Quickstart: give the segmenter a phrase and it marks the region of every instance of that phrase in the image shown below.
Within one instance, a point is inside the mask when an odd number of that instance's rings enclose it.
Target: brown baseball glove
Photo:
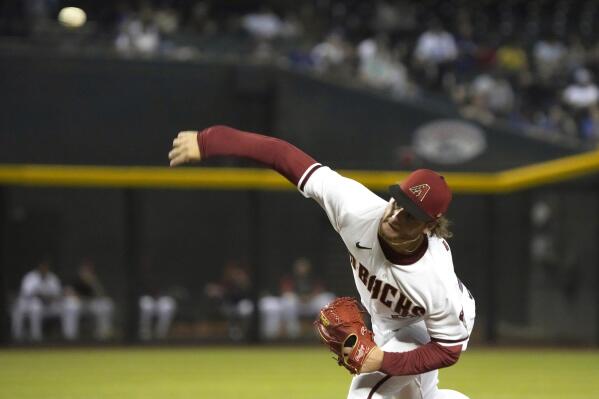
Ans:
[[[345,367],[353,374],[359,374],[364,362],[371,351],[376,345],[373,340],[373,333],[366,326],[363,320],[362,314],[364,312],[356,299],[349,297],[341,297],[336,299],[321,309],[318,317],[314,323],[315,328],[323,341],[336,356],[338,364]]]

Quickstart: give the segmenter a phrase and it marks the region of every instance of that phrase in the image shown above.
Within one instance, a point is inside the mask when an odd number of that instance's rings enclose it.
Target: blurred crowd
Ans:
[[[153,278],[145,272],[137,283],[137,339],[142,342],[169,340],[183,338],[212,338],[245,341],[252,339],[252,324],[259,320],[257,331],[263,339],[270,340],[307,337],[313,338],[312,323],[321,308],[334,299],[335,295],[325,289],[318,272],[313,269],[311,261],[303,256],[293,261],[290,267],[282,267],[278,281],[270,288],[260,286],[261,292],[255,291],[248,265],[236,259],[228,259],[220,270],[221,277],[215,281],[201,282],[203,289],[198,291],[192,301],[190,295],[181,295],[155,282],[148,284]],[[95,262],[90,259],[82,259],[71,278],[64,279],[54,272],[49,258],[42,258],[35,267],[23,276],[18,290],[10,300],[11,325],[13,341],[19,343],[63,340],[72,342],[105,341],[120,340],[125,333],[123,319],[127,314],[125,301],[112,299],[97,273]],[[254,314],[255,304],[259,310],[259,318]]]
[[[24,275],[17,294],[12,298],[10,307],[12,336],[15,342],[42,342],[49,331],[60,330],[58,334],[68,341],[93,339],[99,341],[106,341],[117,338],[114,326],[115,302],[108,294],[96,271],[96,265],[92,259],[82,259],[73,277],[63,280],[54,272],[49,258],[42,258],[34,268]],[[177,307],[176,298],[154,292],[143,292],[138,299],[138,336],[140,340],[161,339],[167,338]],[[82,325],[87,327],[85,333],[81,335]]]
[[[186,60],[211,57],[227,57],[238,61],[273,63],[387,93],[400,98],[425,98],[449,104],[466,117],[484,124],[502,123],[549,140],[567,140],[588,148],[594,147],[599,139],[599,90],[595,82],[599,69],[599,32],[594,21],[599,15],[599,3],[592,0],[573,1],[513,0],[474,2],[463,0],[379,0],[367,2],[356,0],[264,1],[238,1],[126,0],[97,2],[89,1],[29,0],[3,3],[0,20],[0,33],[6,37],[26,37],[32,40],[49,40],[49,31],[62,29],[55,23],[57,11],[64,5],[79,5],[88,12],[89,22],[76,33],[71,28],[66,37],[81,36],[80,42],[108,47],[125,57],[166,57]]]
[[[277,286],[259,293],[257,301],[259,312],[259,330],[262,337],[268,340],[283,338],[291,338],[295,339],[307,335],[312,336],[311,329],[311,324],[322,307],[334,299],[335,295],[327,290],[319,277],[319,273],[313,269],[311,261],[303,256],[293,260],[290,270],[285,270]],[[227,323],[227,332],[230,339],[237,341],[246,339],[250,333],[251,324],[254,314],[254,308],[252,280],[246,266],[235,260],[229,260],[222,269],[222,277],[219,281],[208,283],[205,287],[205,294],[208,301],[212,304],[211,308],[215,310],[213,317],[220,318],[224,317]]]

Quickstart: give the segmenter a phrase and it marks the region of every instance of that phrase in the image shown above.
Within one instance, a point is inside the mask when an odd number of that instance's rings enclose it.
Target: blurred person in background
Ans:
[[[173,296],[162,294],[159,290],[155,290],[150,294],[143,295],[139,299],[139,310],[140,314],[139,335],[140,339],[146,341],[153,339],[164,339],[168,337],[171,325],[176,313],[177,307],[177,302]]]
[[[496,72],[479,74],[467,88],[467,96],[461,111],[465,117],[477,120],[484,124],[489,124],[493,122],[497,116],[507,118],[513,110],[515,102],[515,94],[508,80],[502,77]]]
[[[366,39],[359,43],[357,49],[357,53],[359,62],[358,75],[361,80],[368,85],[379,89],[386,90],[399,97],[409,96],[415,94],[415,89],[408,78],[407,68],[402,64],[397,50],[394,52],[389,45],[389,40],[387,36],[381,35],[376,38],[372,38]]]
[[[220,281],[207,284],[205,288],[205,293],[207,297],[215,302],[221,313],[226,319],[228,324],[228,334],[231,339],[236,341],[246,338],[251,318],[254,310],[254,306],[251,298],[252,290],[252,284],[249,276],[245,268],[240,265],[238,261],[234,260],[228,260],[224,267],[222,277]]]
[[[63,301],[61,283],[58,277],[50,271],[50,264],[48,260],[43,260],[38,263],[36,268],[25,275],[21,284],[20,292],[12,311],[12,329],[13,337],[19,341],[25,339],[24,327],[25,319],[29,319],[30,339],[34,341],[41,341],[43,337],[42,326],[43,320],[47,318],[59,318],[62,323],[62,331],[65,338],[70,339],[75,338],[75,333],[65,322],[65,313],[71,310],[67,307],[72,305]]]
[[[510,82],[514,85],[516,85],[522,80],[527,78],[530,73],[528,56],[520,38],[516,35],[512,35],[503,41],[498,48],[496,52],[496,66],[500,72],[502,74],[507,77]]]
[[[332,32],[321,42],[315,45],[311,51],[311,57],[313,61],[314,69],[318,72],[323,74],[336,75],[343,77],[349,77],[353,75],[353,69],[348,60],[352,59],[353,53],[352,46],[348,43],[340,32]]]
[[[321,281],[316,278],[313,273],[312,264],[307,258],[302,257],[295,260],[292,267],[292,274],[284,278],[281,283],[281,318],[285,323],[285,330],[290,338],[295,338],[301,335],[301,330],[300,318],[308,318],[311,322],[318,313],[322,307],[329,303],[335,298],[334,294],[326,291]]]
[[[241,18],[241,24],[244,30],[248,32],[250,35],[258,40],[271,40],[279,36],[283,33],[284,24],[280,17],[272,10],[268,6],[264,6],[255,12],[248,13]]]
[[[574,73],[574,81],[564,89],[562,99],[564,104],[576,121],[580,138],[584,141],[588,141],[594,139],[596,132],[596,121],[594,117],[599,100],[599,89],[593,81],[591,73],[587,69],[581,68]]]
[[[111,298],[108,297],[104,288],[96,273],[94,261],[85,258],[79,265],[75,279],[71,284],[65,287],[65,303],[69,305],[65,307],[65,322],[68,330],[72,332],[73,338],[78,338],[81,316],[89,314],[94,318],[94,338],[101,340],[105,340],[109,338],[112,333],[112,320],[114,309],[114,304]]]
[[[436,89],[441,89],[446,87],[452,81],[453,65],[458,55],[458,50],[454,36],[449,32],[445,30],[440,20],[435,18],[430,22],[427,30],[421,34],[416,43],[414,54],[414,63],[417,70],[420,70],[426,83]]]
[[[326,291],[322,283],[314,274],[311,261],[303,256],[293,261],[291,273],[283,277],[280,282],[280,295],[265,295],[260,298],[259,305],[261,316],[261,333],[267,339],[275,339],[285,336],[289,338],[298,338],[302,333],[301,318],[308,318],[311,322],[322,307],[334,299],[336,295]]]
[[[536,73],[541,82],[548,84],[555,84],[555,80],[565,69],[566,63],[567,49],[555,34],[548,34],[544,38],[539,40],[534,44],[533,51],[533,56]]]
[[[161,43],[161,35],[158,22],[156,17],[160,15],[168,17],[166,18],[161,18],[161,25],[176,29],[177,20],[168,16],[172,15],[167,11],[161,14],[157,14],[155,10],[148,4],[144,4],[139,12],[127,9],[122,12],[121,20],[118,26],[118,33],[115,42],[115,49],[121,54],[125,56],[145,56],[150,57],[156,55],[160,49]]]

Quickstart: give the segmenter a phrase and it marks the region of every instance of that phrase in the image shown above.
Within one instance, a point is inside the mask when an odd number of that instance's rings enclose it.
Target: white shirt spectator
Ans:
[[[564,67],[563,62],[562,62],[567,54],[565,46],[560,42],[556,40],[540,40],[535,45],[533,51],[533,55],[538,72],[543,79],[548,79],[552,77]]]
[[[315,67],[318,71],[325,72],[330,68],[341,64],[345,61],[347,54],[343,39],[338,34],[330,34],[326,40],[316,45],[311,52],[311,56],[314,61]]]
[[[135,17],[123,22],[120,27],[119,33],[115,41],[115,46],[117,51],[125,55],[137,54],[149,56],[155,54],[159,49],[161,41],[159,30],[157,26],[153,24],[144,24],[139,18]]]
[[[25,298],[36,297],[40,297],[44,299],[54,299],[59,297],[61,293],[61,285],[59,279],[55,274],[48,272],[44,278],[38,270],[33,270],[25,275],[22,282],[20,295]]]
[[[261,39],[272,39],[280,35],[284,27],[281,19],[275,14],[269,11],[246,14],[242,19],[242,25],[244,29],[254,36]]]
[[[559,62],[563,58],[566,53],[566,48],[562,43],[555,41],[545,41],[541,40],[536,43],[533,51],[535,60],[539,63],[551,63],[553,64]]]
[[[41,263],[36,269],[26,274],[23,279],[21,285],[20,294],[13,307],[12,312],[12,327],[13,337],[19,341],[25,339],[26,335],[24,329],[26,325],[25,320],[29,320],[28,324],[30,329],[29,338],[35,341],[39,341],[43,338],[42,333],[42,320],[47,317],[57,317],[61,318],[64,337],[70,339],[75,337],[64,322],[63,314],[65,307],[62,296],[62,289],[60,281],[57,276],[49,271],[46,263]]]
[[[504,79],[497,79],[487,74],[481,74],[474,79],[471,88],[473,97],[475,97],[475,104],[495,113],[506,114],[511,110],[514,104],[515,96],[510,84]]]
[[[575,82],[567,87],[566,88],[563,93],[563,101],[572,108],[579,109],[588,108],[597,104],[599,100],[599,88],[592,82],[592,78],[590,72],[583,68],[575,71]]]
[[[457,56],[457,48],[455,40],[452,34],[443,30],[430,30],[423,33],[418,39],[415,51],[415,56],[417,60],[426,63],[433,63],[437,64],[454,60]]]
[[[359,44],[357,50],[360,61],[359,70],[359,77],[366,83],[375,87],[384,89],[388,88],[392,89],[395,94],[402,95],[408,94],[410,90],[410,86],[406,69],[401,62],[394,60],[389,50],[372,39],[366,39]]]
[[[563,96],[564,102],[574,108],[580,109],[589,107],[598,103],[599,97],[599,89],[595,84],[589,83],[591,84],[584,85],[574,84],[567,87],[564,91]]]

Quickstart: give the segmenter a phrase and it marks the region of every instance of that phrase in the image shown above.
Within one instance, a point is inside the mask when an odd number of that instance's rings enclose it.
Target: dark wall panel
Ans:
[[[166,165],[166,151],[176,132],[183,129],[194,129],[217,123],[237,124],[234,94],[232,68],[216,65],[165,64],[136,61],[42,57],[28,57],[8,58],[0,57],[0,85],[2,92],[0,99],[0,161],[6,162],[88,164],[119,164]]]

